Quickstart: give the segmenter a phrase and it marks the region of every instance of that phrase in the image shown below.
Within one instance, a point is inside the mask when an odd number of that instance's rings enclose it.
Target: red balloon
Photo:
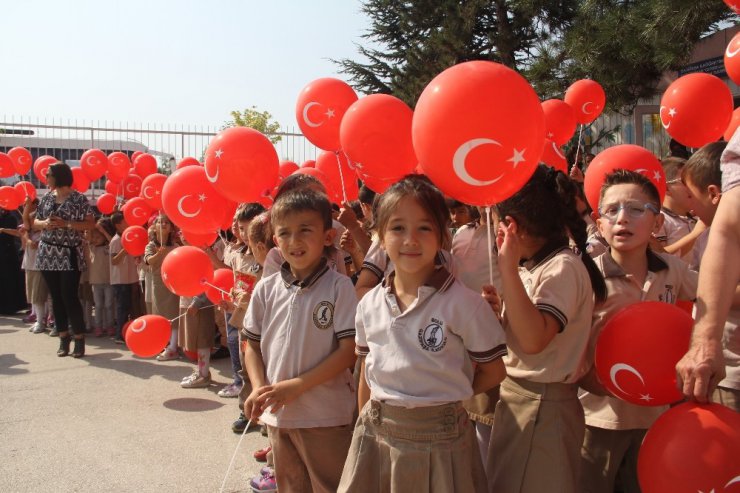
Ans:
[[[206,287],[205,293],[207,297],[212,303],[217,304],[224,300],[233,301],[230,293],[234,286],[234,274],[231,269],[221,268],[215,271],[210,285]]]
[[[146,153],[141,153],[137,156],[133,160],[134,173],[143,179],[152,174],[157,173],[157,166],[158,166],[156,158],[150,154]]]
[[[296,119],[302,132],[309,141],[321,149],[329,151],[338,151],[341,147],[339,131],[342,118],[347,110],[358,98],[355,92],[347,83],[335,78],[321,78],[311,82],[302,89],[298,96],[296,107]]]
[[[638,477],[641,489],[645,493],[682,492],[740,492],[740,414],[720,404],[700,404],[689,402],[670,408],[658,418],[646,434],[638,456]]]
[[[121,244],[124,250],[130,255],[135,257],[143,255],[147,244],[149,242],[147,230],[143,227],[139,225],[131,225],[125,229],[121,237]]]
[[[304,174],[312,176],[320,181],[327,195],[331,201],[334,201],[337,196],[338,196],[337,192],[331,189],[332,184],[326,174],[322,171],[317,168],[309,167],[302,167],[293,174]]]
[[[380,178],[401,177],[412,172],[418,161],[414,151],[411,132],[413,112],[401,99],[385,94],[374,94],[361,98],[350,106],[341,122],[340,131],[340,142],[347,157],[361,168],[364,174]]]
[[[191,246],[183,246],[174,249],[168,253],[161,265],[162,278],[168,289],[180,296],[195,296],[203,293],[206,287],[204,283],[211,283],[213,278],[213,267],[207,254],[198,248]]]
[[[141,226],[145,225],[147,221],[154,211],[149,206],[143,198],[139,197],[134,197],[126,202],[122,208],[122,211],[127,224]]]
[[[280,161],[278,171],[278,177],[280,181],[299,169],[299,166],[295,162],[287,160],[282,160],[284,161]]]
[[[83,153],[80,159],[80,165],[90,181],[94,181],[99,179],[104,176],[108,166],[108,158],[104,152],[98,149],[90,149]]]
[[[135,197],[139,195],[141,190],[142,182],[142,178],[138,175],[133,173],[126,176],[121,182],[121,190],[125,199],[130,199]]]
[[[34,173],[41,183],[45,185],[47,184],[46,174],[47,174],[49,166],[59,161],[55,157],[48,155],[43,155],[36,159],[33,168]]]
[[[379,194],[383,193],[393,184],[399,180],[395,178],[387,179],[380,179],[368,176],[364,176],[360,174],[359,176],[363,183],[365,185],[373,191]]]
[[[139,156],[143,154],[143,152],[141,151],[136,151],[132,153],[130,159],[131,163],[133,164],[138,157]]]
[[[553,141],[546,139],[545,147],[541,159],[543,163],[553,168],[562,172],[567,175],[568,173],[568,165],[565,156],[559,146]]]
[[[305,167],[311,168],[315,167],[316,161],[314,160],[310,160],[310,159],[303,162],[300,167],[303,168],[307,168]]]
[[[112,213],[115,209],[116,203],[116,199],[115,195],[109,193],[105,193],[98,197],[96,204],[97,207],[100,212],[107,215]]]
[[[0,153],[0,178],[5,178],[10,177],[16,174],[15,167],[12,160],[10,156],[4,153]]]
[[[182,237],[183,239],[188,245],[200,248],[204,248],[210,246],[215,242],[218,235],[215,231],[210,233],[202,234],[185,231],[181,231]]]
[[[740,15],[740,4],[738,4],[736,0],[723,0],[726,5],[736,14]]]
[[[724,55],[724,65],[727,73],[731,80],[736,84],[740,84],[740,58],[737,53],[740,53],[740,31],[734,35],[734,36],[726,48]]]
[[[740,124],[740,108],[738,108],[733,111],[732,118],[723,136],[724,140],[729,142],[729,141],[735,133],[737,129]]]
[[[556,145],[561,146],[567,143],[573,135],[577,126],[576,115],[572,107],[567,103],[558,99],[550,99],[542,103],[542,106],[545,118],[546,132],[546,138],[556,143]]]
[[[228,202],[215,189],[207,178],[205,168],[198,166],[188,166],[176,171],[165,181],[162,193],[162,207],[168,217],[178,226],[182,229],[202,234],[213,232],[218,230],[221,223],[223,211]]]
[[[271,191],[278,179],[278,156],[274,146],[267,137],[258,131],[247,127],[231,127],[220,132],[210,143],[205,154],[205,168],[208,179],[220,194],[230,200],[238,202],[254,202]]]
[[[645,148],[635,145],[623,144],[608,148],[598,154],[589,165],[585,174],[584,183],[584,191],[589,204],[593,211],[598,211],[600,191],[606,176],[617,169],[623,169],[638,172],[644,175],[656,186],[662,203],[666,193],[665,173],[658,158]]]
[[[675,366],[688,349],[693,323],[692,317],[680,308],[668,303],[653,301],[631,304],[618,312],[605,324],[597,339],[594,364],[599,379],[612,394],[625,401],[642,406],[659,406],[673,403],[682,399],[684,395],[677,389]]]
[[[182,167],[189,166],[201,166],[201,164],[196,158],[192,157],[186,157],[181,160],[181,161],[177,163],[176,169],[181,169]]]
[[[140,357],[151,357],[160,353],[167,344],[170,338],[171,330],[171,324],[169,320],[159,315],[145,315],[132,321],[126,332],[125,339],[127,347],[136,355]]]
[[[26,148],[20,147],[14,147],[7,152],[12,161],[17,174],[22,176],[27,174],[32,167],[33,161],[31,153]]]
[[[131,163],[129,158],[125,153],[116,151],[118,152],[113,152],[108,155],[108,168],[105,175],[112,181],[116,182],[120,182],[130,173]]]
[[[592,122],[603,112],[606,101],[605,93],[602,87],[598,82],[588,79],[583,79],[573,83],[566,91],[564,98],[565,103],[569,104],[573,110],[577,121],[582,124],[587,124]]]
[[[239,203],[235,202],[228,202],[223,211],[221,223],[219,229],[222,230],[231,230],[236,213]]]
[[[660,108],[660,117],[662,125],[669,135],[685,146],[698,148],[717,140],[723,135],[731,120],[734,106],[732,93],[727,85],[718,77],[704,73],[692,73],[679,78],[667,88],[661,99]]]
[[[322,171],[326,176],[328,180],[329,186],[327,190],[330,200],[334,203],[340,204],[346,201],[353,201],[358,199],[359,189],[357,182],[357,175],[354,169],[351,168],[345,155],[341,152],[337,153],[326,151],[322,151],[317,158],[315,169]]]
[[[72,168],[73,179],[72,188],[76,190],[81,193],[85,192],[89,189],[90,183],[89,179],[82,168]]]
[[[414,149],[425,174],[447,195],[467,204],[476,205],[489,205],[502,201],[517,192],[529,179],[537,166],[544,147],[545,121],[539,98],[527,81],[515,71],[501,64],[485,61],[473,61],[459,64],[447,69],[435,77],[423,91],[417,103],[413,118],[412,132]]]
[[[148,176],[142,181],[140,194],[141,196],[153,210],[158,210],[162,208],[162,191],[167,178],[165,175],[159,173],[155,173]]]
[[[112,180],[106,180],[104,188],[107,193],[118,196],[123,196],[122,192],[122,188],[120,183],[111,181]]]
[[[11,186],[2,186],[0,189],[0,208],[7,210],[14,210],[18,209],[25,199],[18,190]]]
[[[15,184],[14,187],[22,195],[24,202],[26,197],[30,197],[31,200],[35,200],[37,196],[37,192],[35,186],[31,183],[27,181],[20,181]]]

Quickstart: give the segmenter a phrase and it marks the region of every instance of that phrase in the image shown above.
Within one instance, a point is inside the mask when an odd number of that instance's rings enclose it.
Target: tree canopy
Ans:
[[[272,114],[266,111],[258,111],[255,105],[242,111],[231,111],[232,120],[225,122],[223,128],[238,126],[242,126],[252,128],[261,132],[274,144],[281,140],[282,136],[276,133],[280,130],[280,124],[276,121],[272,121]]]

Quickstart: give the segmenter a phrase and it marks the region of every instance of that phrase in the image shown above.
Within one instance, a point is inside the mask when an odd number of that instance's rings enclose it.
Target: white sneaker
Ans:
[[[199,377],[199,373],[198,370],[194,370],[191,374],[185,377],[181,380],[181,384],[187,383],[192,381]]]
[[[31,328],[32,333],[37,334],[45,332],[46,328],[42,322],[38,322],[38,321],[33,324],[32,329]]]

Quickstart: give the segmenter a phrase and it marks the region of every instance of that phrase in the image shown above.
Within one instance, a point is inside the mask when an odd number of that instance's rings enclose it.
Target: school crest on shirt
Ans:
[[[673,286],[671,285],[665,285],[665,289],[664,293],[659,295],[659,301],[665,302],[671,304],[675,303],[675,296],[673,292]]]
[[[313,322],[317,328],[323,330],[331,328],[333,325],[334,305],[328,301],[322,301],[316,305],[313,311]]]
[[[447,338],[444,328],[444,324],[442,321],[432,317],[429,324],[419,330],[418,335],[418,339],[421,346],[424,350],[435,352],[442,350],[446,344]]]

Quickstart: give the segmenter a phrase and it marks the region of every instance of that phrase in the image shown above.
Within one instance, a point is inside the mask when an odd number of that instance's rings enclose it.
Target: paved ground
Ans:
[[[207,389],[181,389],[179,381],[191,372],[193,365],[186,361],[157,362],[153,359],[140,359],[107,338],[88,338],[87,358],[57,357],[58,339],[30,333],[19,317],[0,317],[0,492],[218,492],[239,439],[230,429],[231,422],[238,416],[236,399],[221,399],[215,393],[232,380],[229,359],[215,360],[211,371],[215,384]],[[267,438],[251,430],[242,441],[234,467],[229,475],[224,492],[250,491],[248,481],[263,466],[252,459],[252,452],[267,445]]]

